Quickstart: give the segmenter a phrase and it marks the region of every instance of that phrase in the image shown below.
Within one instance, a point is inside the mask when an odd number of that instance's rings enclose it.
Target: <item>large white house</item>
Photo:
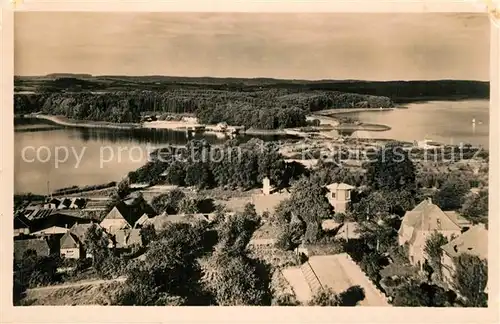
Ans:
[[[450,285],[453,281],[453,277],[455,270],[453,259],[463,254],[468,254],[476,256],[484,260],[488,260],[488,231],[483,223],[472,227],[468,230],[442,247],[443,252],[442,257],[442,266],[443,278],[446,283]]]
[[[398,234],[399,245],[408,244],[409,260],[411,264],[422,267],[426,259],[425,251],[424,251],[427,239],[435,232],[441,233],[450,240],[454,237],[458,237],[461,233],[461,228],[448,214],[444,212],[436,205],[432,203],[431,199],[427,199],[418,204],[413,210],[407,211],[403,218]]]

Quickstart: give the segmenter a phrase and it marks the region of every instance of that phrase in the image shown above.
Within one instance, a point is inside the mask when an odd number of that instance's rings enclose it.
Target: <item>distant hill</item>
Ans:
[[[53,73],[51,74],[47,74],[46,77],[49,78],[91,78],[94,77],[90,74],[82,74],[64,73]]]
[[[150,76],[117,76],[109,75],[93,76],[89,74],[72,74],[56,73],[41,77],[15,77],[16,90],[29,89],[51,89],[50,91],[78,89],[82,90],[119,91],[145,90],[158,91],[177,88],[182,89],[204,89],[248,92],[273,89],[286,89],[293,92],[312,91],[334,91],[390,97],[395,103],[403,103],[416,101],[437,99],[448,100],[471,99],[489,99],[489,82],[468,80],[428,80],[406,81],[373,81],[351,80],[290,80],[267,78],[232,78],[202,77],[186,77],[154,75]]]

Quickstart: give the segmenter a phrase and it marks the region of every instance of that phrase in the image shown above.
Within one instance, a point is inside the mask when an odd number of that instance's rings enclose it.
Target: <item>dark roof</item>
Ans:
[[[78,198],[74,199],[73,203],[79,208],[83,208],[86,204],[86,200],[83,198]]]
[[[30,221],[27,217],[20,213],[14,217],[14,229],[29,228],[30,222]]]
[[[58,205],[60,204],[60,200],[55,198],[53,198],[49,200],[48,203],[53,203],[57,205]]]
[[[66,227],[70,228],[77,223],[90,223],[91,221],[90,219],[86,219],[72,215],[61,212],[56,210],[53,210],[48,213],[44,214],[44,217],[40,218],[33,218],[32,222],[32,226],[31,231],[35,232],[42,229],[47,228],[54,226],[62,227]]]
[[[36,252],[37,256],[41,257],[42,256],[49,256],[50,252],[50,247],[48,243],[45,239],[28,239],[24,240],[14,240],[14,255],[15,259],[23,258],[24,253],[29,250],[32,250]]]
[[[48,209],[42,208],[33,212],[29,217],[31,220],[42,219],[47,217],[56,212],[56,211],[52,209]]]
[[[60,204],[61,205],[66,206],[64,207],[69,208],[71,204],[71,200],[68,198],[66,198],[62,200]]]

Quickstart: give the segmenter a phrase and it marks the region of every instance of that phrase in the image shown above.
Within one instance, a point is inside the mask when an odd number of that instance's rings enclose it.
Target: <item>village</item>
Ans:
[[[112,188],[29,201],[16,211],[14,217],[14,258],[21,268],[30,257],[42,263],[49,258],[58,259],[49,279],[38,279],[32,272],[25,281],[21,300],[32,299],[41,304],[52,297],[39,296],[41,287],[57,287],[68,282],[75,285],[107,287],[100,281],[122,280],[124,286],[131,285],[126,269],[132,264],[143,264],[164,256],[154,255],[155,249],[164,235],[193,228],[204,237],[210,232],[219,233],[218,243],[197,259],[205,279],[212,272],[211,261],[225,243],[224,235],[240,237],[234,241],[243,240],[242,254],[266,264],[269,269],[266,288],[274,305],[282,305],[405,306],[486,305],[487,273],[473,284],[485,287],[481,292],[468,292],[456,282],[463,271],[478,271],[488,260],[487,196],[487,162],[479,157],[462,161],[411,161],[404,167],[394,163],[372,161],[375,169],[363,163],[347,162],[341,165],[319,159],[312,163],[299,159],[284,159],[285,163],[301,163],[307,171],[286,187],[267,176],[262,177],[260,188],[241,190],[190,187],[165,183],[149,184],[133,183],[127,178]],[[95,261],[104,249],[112,264],[104,276]],[[252,219],[252,226],[247,225],[230,235],[226,233],[239,223]],[[215,304],[251,303],[217,300],[218,288],[214,288]],[[392,146],[382,145],[373,151],[376,157]],[[476,262],[471,270],[463,269],[462,262]],[[455,183],[457,174],[462,174],[467,183]],[[112,296],[105,303],[116,304]],[[112,268],[122,262],[129,266]],[[281,150],[285,158],[294,157]]]

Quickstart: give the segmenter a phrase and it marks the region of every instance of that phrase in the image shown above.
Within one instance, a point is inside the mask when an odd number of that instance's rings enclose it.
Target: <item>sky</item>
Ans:
[[[148,75],[246,77],[267,77],[291,79],[425,80],[442,79],[489,80],[489,21],[487,15],[454,13],[359,14],[319,13],[300,14],[292,13],[140,13],[120,12],[110,13],[82,12],[15,12],[15,75],[44,75],[50,73],[87,73],[95,75]]]

